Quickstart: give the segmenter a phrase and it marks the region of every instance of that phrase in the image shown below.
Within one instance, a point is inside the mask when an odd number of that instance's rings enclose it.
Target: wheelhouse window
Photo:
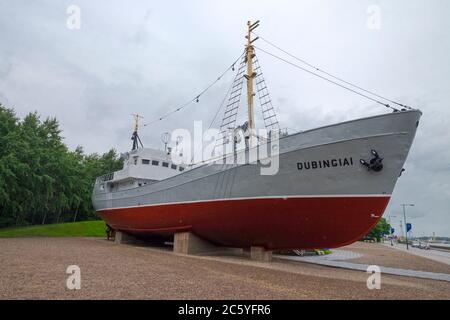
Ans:
[[[142,159],[142,164],[149,165],[150,164],[150,160],[148,159]]]
[[[171,164],[171,169],[177,170],[175,169],[177,169],[177,165],[173,164]]]
[[[152,160],[152,165],[157,166],[159,165],[159,161],[155,160]]]
[[[162,166],[164,167],[168,167],[169,165],[169,163],[167,162],[162,162]]]
[[[185,168],[180,166],[179,169],[179,171],[184,171]]]

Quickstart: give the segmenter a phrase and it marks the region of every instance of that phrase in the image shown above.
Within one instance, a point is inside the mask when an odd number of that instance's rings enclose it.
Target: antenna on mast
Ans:
[[[143,146],[143,145],[140,138],[138,134],[139,124],[139,119],[143,119],[143,117],[138,114],[132,114],[132,115],[134,118],[134,130],[132,134],[131,140],[133,141],[132,150],[135,150],[139,148],[139,143],[142,148]]]
[[[170,139],[170,133],[168,132],[166,132],[161,135],[161,141],[163,142],[164,146],[164,150],[167,151],[167,145]]]

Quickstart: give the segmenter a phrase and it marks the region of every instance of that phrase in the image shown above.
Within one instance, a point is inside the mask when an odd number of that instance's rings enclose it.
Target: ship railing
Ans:
[[[299,132],[300,131],[290,128],[286,127],[284,128],[280,128],[278,132],[279,132],[279,136],[282,137]]]
[[[264,144],[269,143],[274,134],[277,133],[279,138],[281,138],[300,131],[290,128],[286,127],[287,128],[283,128],[276,130],[269,131],[268,137],[264,137],[262,136],[256,135],[257,141],[257,146]],[[222,160],[225,158],[233,156],[235,152],[231,151],[231,152],[217,156],[213,156],[210,158],[200,161],[193,163],[187,165],[189,169],[193,169],[193,168],[207,164],[215,163],[218,160]],[[222,146],[226,143],[222,143],[217,145],[216,147]],[[242,150],[237,150],[237,152],[241,152],[245,149],[240,149]],[[225,139],[222,136],[219,141]]]
[[[97,178],[97,183],[102,183],[108,181],[110,181],[114,179],[114,172],[110,173],[104,175]]]

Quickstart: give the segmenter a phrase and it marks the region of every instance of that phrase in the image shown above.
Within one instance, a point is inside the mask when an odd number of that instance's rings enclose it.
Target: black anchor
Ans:
[[[368,168],[369,171],[372,170],[376,172],[380,172],[383,168],[383,163],[382,165],[383,158],[381,158],[376,150],[372,149],[371,152],[373,156],[368,162],[363,159],[360,159],[360,163]]]

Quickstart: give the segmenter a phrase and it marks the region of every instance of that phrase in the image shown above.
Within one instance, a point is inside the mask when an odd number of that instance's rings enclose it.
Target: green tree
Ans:
[[[58,121],[54,118],[48,118],[42,121],[36,112],[27,114],[22,121],[17,118],[13,110],[7,108],[0,104],[0,227],[15,225],[42,224],[69,221],[75,221],[97,219],[91,203],[91,193],[96,177],[122,168],[122,162],[114,148],[102,155],[94,154],[86,155],[81,147],[77,147],[74,151],[69,150],[63,141]]]
[[[18,119],[15,115],[14,111],[5,107],[0,104],[0,226],[5,225],[10,225],[14,223],[14,214],[18,211],[17,202],[15,202],[12,196],[18,189],[18,185],[16,173],[20,169],[15,160],[14,150],[20,143],[17,130],[18,123]]]
[[[381,218],[368,234],[367,236],[373,238],[377,239],[378,243],[384,235],[390,234],[391,226],[386,220],[385,218]]]

